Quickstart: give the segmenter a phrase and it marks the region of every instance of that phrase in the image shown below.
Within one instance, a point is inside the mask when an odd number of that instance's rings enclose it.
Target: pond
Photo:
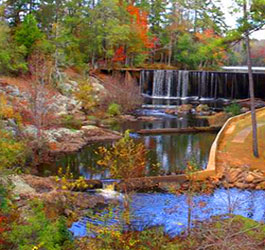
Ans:
[[[155,109],[141,109],[136,112],[136,115],[141,116],[152,116],[157,118],[157,120],[149,121],[143,121],[139,120],[135,121],[128,121],[112,124],[112,129],[122,132],[128,129],[132,131],[130,134],[135,141],[144,143],[147,149],[150,151],[148,155],[148,162],[146,168],[147,175],[154,175],[175,174],[182,173],[186,166],[187,162],[191,160],[203,169],[207,166],[208,159],[210,148],[215,138],[216,134],[212,133],[182,134],[173,134],[153,135],[141,136],[136,132],[141,129],[174,128],[179,128],[207,126],[208,124],[205,119],[197,119],[192,115],[186,115],[179,117],[166,114],[163,110]],[[110,141],[105,143],[96,143],[90,144],[79,152],[77,153],[65,155],[59,158],[52,164],[39,166],[39,171],[41,175],[56,175],[59,167],[65,168],[69,166],[75,177],[82,175],[89,179],[104,179],[109,177],[108,171],[101,171],[100,167],[96,163],[101,157],[95,153],[98,147],[103,145],[107,147],[111,145]],[[160,163],[160,169],[153,168],[153,163]]]
[[[111,210],[99,210],[96,216],[84,217],[80,221],[73,223],[70,229],[74,236],[79,237],[87,235],[93,236],[93,232],[87,230],[88,223],[101,226],[118,228],[122,230],[131,230],[140,231],[152,227],[162,227],[165,233],[172,237],[176,236],[182,232],[187,228],[188,214],[188,205],[186,195],[177,195],[166,193],[137,193],[132,195],[130,205],[130,225],[124,223],[121,215],[123,210],[122,203]],[[203,194],[193,197],[192,216],[192,220],[203,221],[209,219],[213,216],[228,214],[230,212],[234,214],[250,218],[254,220],[264,222],[265,218],[265,205],[264,201],[265,195],[264,191],[252,190],[254,191],[235,189],[226,189],[220,188],[215,190],[213,194],[208,195]]]

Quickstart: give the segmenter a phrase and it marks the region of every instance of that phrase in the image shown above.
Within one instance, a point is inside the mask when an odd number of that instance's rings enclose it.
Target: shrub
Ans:
[[[103,228],[99,233],[97,237],[93,239],[79,239],[79,245],[81,249],[95,249],[116,250],[125,249],[123,250],[132,249],[136,250],[141,249],[141,250],[158,249],[166,249],[168,250],[173,249],[177,250],[178,249],[186,249],[182,248],[182,244],[174,241],[164,234],[162,228],[153,228],[149,229],[139,232],[123,232],[106,228]]]
[[[127,77],[127,80],[122,77],[114,76],[112,77],[104,76],[104,86],[106,90],[107,94],[101,101],[100,103],[101,107],[103,110],[107,110],[110,104],[114,103],[114,102],[120,106],[120,112],[123,113],[127,113],[132,111],[140,107],[143,102],[143,98],[141,96],[140,92],[139,87],[135,81],[130,77]]]
[[[104,147],[99,147],[97,153],[103,157],[97,163],[101,166],[110,170],[111,177],[113,178],[126,179],[143,176],[145,173],[145,168],[147,160],[147,151],[143,143],[136,143],[129,135],[129,131],[127,130],[124,137],[117,142],[110,148],[108,149]]]
[[[75,129],[79,130],[82,126],[82,121],[77,119],[75,119],[73,115],[65,115],[61,116],[61,124],[65,127],[71,129]]]
[[[95,107],[97,103],[94,93],[93,87],[91,83],[86,81],[81,81],[80,83],[79,81],[78,89],[74,94],[77,100],[81,102],[82,106],[82,108],[86,111],[88,111]]]
[[[232,104],[224,108],[224,110],[226,113],[230,113],[234,116],[239,115],[241,113],[241,109],[240,105],[236,103],[232,103]]]
[[[74,177],[70,170],[70,169],[69,165],[66,169],[65,173],[63,173],[63,169],[61,168],[59,168],[58,172],[58,176],[56,176],[56,180],[59,184],[61,189],[65,190],[78,191],[82,191],[86,190],[90,187],[83,176],[81,176],[77,179],[74,179]]]
[[[0,120],[13,119],[17,122],[18,125],[21,125],[22,119],[19,113],[15,111],[12,105],[8,105],[7,99],[5,95],[3,94],[1,95],[0,96]]]
[[[111,103],[108,107],[107,114],[111,116],[113,116],[120,115],[121,111],[121,108],[119,104],[115,103]]]
[[[19,141],[16,141],[11,134],[6,131],[2,130],[0,130],[0,170],[2,169],[9,168],[15,166],[21,166],[24,164],[26,157],[26,152],[25,148],[26,148],[24,143]]]
[[[7,236],[5,235],[9,242],[13,245],[13,249],[19,249],[23,250],[34,249],[59,250],[64,249],[72,249],[74,248],[70,232],[67,229],[65,218],[61,217],[53,221],[47,218],[44,209],[43,204],[37,200],[30,203],[31,211],[29,211],[30,215],[26,217],[24,222],[15,222],[10,225],[11,229]]]

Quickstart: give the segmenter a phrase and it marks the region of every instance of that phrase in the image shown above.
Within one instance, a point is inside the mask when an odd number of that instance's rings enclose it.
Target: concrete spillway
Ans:
[[[142,70],[140,74],[141,93],[155,98],[168,99],[186,98],[193,97],[203,99],[203,98],[210,99],[216,99],[220,98],[229,99],[243,99],[249,97],[249,85],[247,72],[224,72],[202,71],[170,70]],[[254,73],[255,97],[265,99],[265,73],[261,72],[257,73]]]

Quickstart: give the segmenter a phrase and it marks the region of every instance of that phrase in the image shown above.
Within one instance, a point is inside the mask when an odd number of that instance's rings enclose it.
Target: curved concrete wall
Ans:
[[[223,138],[225,133],[227,133],[229,129],[231,129],[230,125],[234,122],[244,119],[246,117],[251,115],[251,114],[250,110],[249,112],[237,116],[231,117],[233,118],[228,119],[222,128],[217,135],[217,136],[211,147],[208,163],[207,167],[205,171],[217,172],[217,167],[216,163],[217,153],[219,148],[220,142]],[[258,113],[265,110],[265,107],[256,110],[256,113]]]

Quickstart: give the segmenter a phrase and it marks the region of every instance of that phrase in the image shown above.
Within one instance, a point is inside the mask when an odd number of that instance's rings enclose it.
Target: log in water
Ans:
[[[180,133],[195,133],[212,132],[218,132],[220,129],[220,127],[190,127],[186,128],[172,128],[154,129],[142,129],[136,132],[139,134],[163,134]]]

